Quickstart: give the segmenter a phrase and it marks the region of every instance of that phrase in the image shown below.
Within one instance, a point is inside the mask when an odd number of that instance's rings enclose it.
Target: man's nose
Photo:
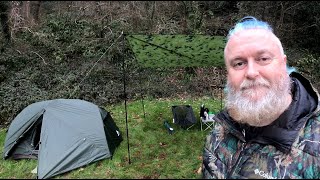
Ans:
[[[253,61],[248,61],[248,64],[246,74],[246,78],[251,79],[256,79],[259,75],[259,68],[260,68],[258,64],[257,64]]]

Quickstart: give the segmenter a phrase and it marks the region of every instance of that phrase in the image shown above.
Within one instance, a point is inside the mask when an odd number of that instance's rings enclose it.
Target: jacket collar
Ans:
[[[319,95],[315,88],[313,88],[310,82],[301,75],[293,71],[290,75],[292,82],[292,95],[293,99],[288,109],[281,114],[278,119],[271,124],[263,127],[253,127],[248,125],[240,124],[235,121],[231,118],[226,110],[225,110],[218,114],[216,120],[219,122],[241,141],[246,142],[257,142],[263,144],[270,144],[274,146],[279,150],[287,154],[291,149],[292,145],[299,134],[300,129],[304,126],[307,120],[313,115],[319,113],[320,107],[319,99]]]

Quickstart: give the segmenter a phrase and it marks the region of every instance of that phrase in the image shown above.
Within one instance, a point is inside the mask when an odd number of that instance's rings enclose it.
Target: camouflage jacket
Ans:
[[[278,119],[268,126],[260,127],[250,127],[233,121],[226,111],[224,110],[215,116],[216,123],[214,128],[206,138],[203,154],[203,159],[202,168],[203,178],[233,179],[237,178],[246,179],[259,179],[263,178],[270,179],[283,179],[320,178],[320,115],[319,94],[306,79],[296,72],[290,74],[293,83],[292,90],[293,100],[289,107]]]

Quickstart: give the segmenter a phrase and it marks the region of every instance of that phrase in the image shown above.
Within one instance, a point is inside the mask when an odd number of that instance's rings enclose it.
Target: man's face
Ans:
[[[227,84],[228,90],[226,106],[231,117],[235,120],[241,123],[246,123],[252,126],[264,126],[268,125],[278,118],[281,113],[288,107],[291,101],[290,88],[290,78],[286,71],[286,56],[280,51],[280,43],[273,34],[265,30],[246,30],[232,36],[229,40],[225,49],[225,60],[228,73],[228,80]]]
[[[225,51],[225,61],[228,73],[228,84],[237,92],[242,92],[242,95],[252,101],[256,101],[265,96],[272,86],[276,86],[280,79],[286,72],[286,56],[281,51],[278,42],[273,34],[265,30],[259,29],[252,30],[246,30],[233,35],[228,42]]]

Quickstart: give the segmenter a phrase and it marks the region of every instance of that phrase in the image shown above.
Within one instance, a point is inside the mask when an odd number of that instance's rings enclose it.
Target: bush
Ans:
[[[320,65],[320,57],[317,56],[310,53],[309,51],[305,50],[292,50],[289,54],[288,56],[289,60],[288,59],[290,66],[296,67],[298,71],[299,72],[311,81],[315,88],[319,91],[320,89],[320,73],[319,69]],[[291,57],[295,58],[291,60],[290,57]]]

